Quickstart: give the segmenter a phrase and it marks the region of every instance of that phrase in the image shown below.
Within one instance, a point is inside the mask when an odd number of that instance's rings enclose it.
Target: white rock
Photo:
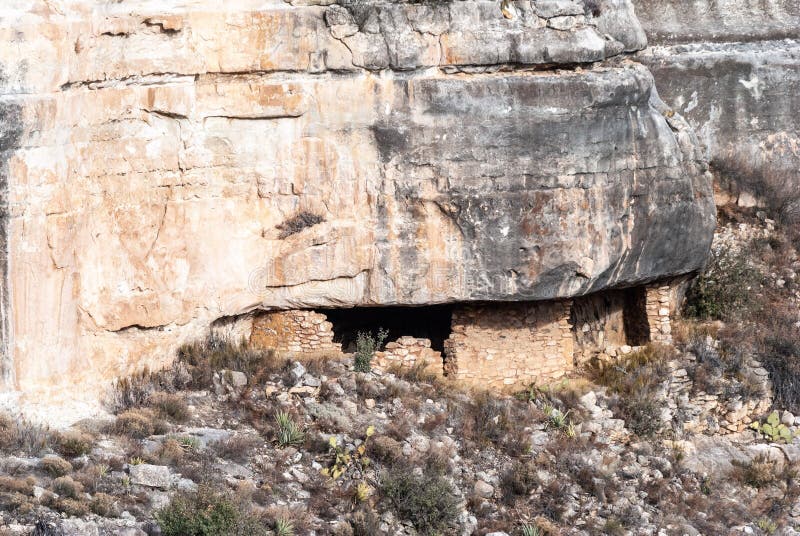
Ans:
[[[170,487],[172,480],[171,474],[169,468],[165,466],[146,464],[138,464],[129,467],[130,480],[131,484],[155,488],[166,489]]]

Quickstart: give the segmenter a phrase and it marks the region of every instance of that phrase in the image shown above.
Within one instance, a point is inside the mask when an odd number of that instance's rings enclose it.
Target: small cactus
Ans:
[[[749,426],[767,439],[773,442],[778,442],[789,443],[793,438],[793,432],[785,425],[780,422],[778,411],[773,411],[767,418],[765,423],[754,422]]]

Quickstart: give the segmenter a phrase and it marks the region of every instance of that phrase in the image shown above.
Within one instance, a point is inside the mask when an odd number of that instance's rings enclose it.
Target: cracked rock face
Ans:
[[[683,115],[696,131],[710,161],[722,171],[751,180],[771,180],[800,184],[800,117],[796,112],[800,103],[800,4],[795,0],[778,0],[770,2],[745,2],[734,0],[685,2],[681,0],[634,0],[636,11],[650,39],[651,47],[636,57],[652,70],[661,97],[677,112]]]
[[[88,400],[114,376],[169,363],[178,344],[254,309],[552,299],[642,283],[694,271],[703,264],[712,236],[715,215],[709,177],[692,130],[659,100],[648,70],[624,56],[645,46],[645,37],[628,0],[608,1],[600,12],[577,0],[519,2],[515,20],[504,20],[496,2],[473,1],[429,4],[296,5],[249,0],[226,3],[224,11],[216,0],[98,7],[87,1],[13,1],[3,14],[0,87],[0,177],[8,209],[3,211],[4,269],[3,304],[6,391],[20,391],[31,401],[38,392],[77,384]]]

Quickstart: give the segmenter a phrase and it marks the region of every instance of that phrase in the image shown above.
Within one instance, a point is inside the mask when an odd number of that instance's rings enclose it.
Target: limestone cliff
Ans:
[[[797,187],[800,167],[800,118],[796,112],[800,103],[800,4],[795,0],[779,0],[768,2],[732,0],[687,2],[680,0],[635,0],[636,12],[647,32],[652,46],[638,56],[653,72],[661,95],[668,104],[685,117],[696,131],[710,161],[722,171],[753,181],[763,180],[790,181]]]
[[[2,181],[2,336],[4,389],[28,395],[77,386],[88,398],[109,379],[141,367],[167,364],[179,342],[205,334],[211,325],[256,309],[488,301],[532,301],[577,296],[608,288],[636,285],[697,270],[704,261],[714,226],[714,207],[705,163],[690,128],[658,99],[649,71],[626,57],[647,43],[629,0],[586,4],[581,0],[517,2],[518,17],[504,20],[497,2],[477,0],[415,4],[367,2],[328,6],[306,1],[206,0],[101,3],[88,0],[12,0],[0,9],[0,177]]]

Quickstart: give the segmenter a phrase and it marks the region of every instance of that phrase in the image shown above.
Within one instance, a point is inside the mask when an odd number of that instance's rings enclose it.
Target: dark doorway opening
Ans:
[[[429,339],[433,350],[444,353],[444,341],[450,336],[452,308],[449,304],[413,307],[359,307],[344,309],[324,309],[319,311],[327,316],[328,321],[333,324],[334,342],[341,344],[344,352],[354,352],[358,332],[367,332],[377,335],[379,329],[386,329],[389,334],[384,344],[405,336]]]
[[[623,314],[624,326],[627,344],[631,346],[641,346],[650,342],[650,330],[646,306],[646,287],[634,287],[624,290]]]

